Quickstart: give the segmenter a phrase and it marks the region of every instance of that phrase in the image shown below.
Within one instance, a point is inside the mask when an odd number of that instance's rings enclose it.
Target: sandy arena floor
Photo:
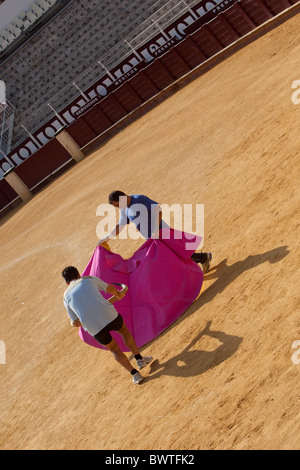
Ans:
[[[191,449],[300,449],[300,366],[292,362],[293,342],[300,340],[299,253],[299,168],[299,140],[300,106],[292,103],[292,82],[300,78],[300,19],[298,15],[242,50],[164,102],[61,177],[0,223],[1,263],[1,282],[0,339],[6,344],[6,364],[0,364],[0,449]],[[155,362],[146,369],[147,380],[141,386],[134,386],[127,372],[118,366],[108,352],[91,348],[83,343],[69,324],[62,302],[65,287],[60,274],[65,265],[73,264],[83,271],[96,246],[97,208],[114,188],[130,193],[142,193],[162,203],[205,204],[205,249],[213,251],[213,269],[206,275],[201,296],[175,324],[142,351],[155,356]],[[114,240],[110,245],[113,250],[128,258],[142,242]]]

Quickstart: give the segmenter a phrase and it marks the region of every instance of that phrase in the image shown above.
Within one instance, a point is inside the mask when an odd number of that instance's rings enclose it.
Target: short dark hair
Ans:
[[[64,269],[62,272],[62,276],[68,284],[74,280],[78,279],[80,276],[80,274],[76,267],[72,266],[69,266],[65,268]]]
[[[109,204],[112,204],[114,202],[119,202],[119,198],[122,196],[126,196],[126,194],[124,192],[117,190],[110,193],[109,198]]]

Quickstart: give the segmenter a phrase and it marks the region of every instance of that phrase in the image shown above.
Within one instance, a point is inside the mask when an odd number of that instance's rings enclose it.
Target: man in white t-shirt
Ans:
[[[112,304],[117,301],[123,299],[128,289],[124,284],[120,292],[113,284],[108,284],[96,277],[91,276],[81,277],[76,267],[68,266],[63,270],[62,275],[69,287],[65,291],[63,299],[66,310],[71,321],[71,325],[75,327],[81,327],[85,330],[101,344],[111,351],[115,359],[119,363],[130,372],[133,378],[133,383],[138,384],[142,382],[143,378],[139,372],[132,366],[126,356],[120,349],[117,343],[112,337],[110,331],[116,331],[121,335],[126,345],[134,355],[139,369],[141,369],[151,362],[153,358],[149,356],[142,357],[133,337],[124,322],[122,317],[116,310]],[[110,299],[106,300],[99,291],[103,291],[112,295]]]

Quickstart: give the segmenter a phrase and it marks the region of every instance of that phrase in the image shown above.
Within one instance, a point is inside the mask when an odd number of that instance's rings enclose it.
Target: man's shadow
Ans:
[[[148,379],[157,378],[163,375],[169,375],[185,377],[199,375],[218,365],[227,359],[235,353],[239,347],[243,339],[220,331],[210,331],[211,321],[206,326],[204,330],[199,333],[181,353],[165,362],[154,361],[151,366],[150,372],[155,374]],[[204,279],[207,280],[216,279],[216,281],[203,292],[199,297],[177,321],[162,334],[169,332],[171,328],[176,326],[187,317],[198,311],[207,303],[211,302],[215,296],[222,293],[236,278],[246,271],[254,268],[266,262],[273,264],[282,260],[290,253],[286,245],[261,254],[253,255],[249,255],[246,259],[237,262],[229,266],[226,259],[211,269]],[[222,344],[213,351],[190,350],[205,334],[219,340]]]
[[[189,308],[184,315],[186,314],[189,316],[202,307],[207,303],[211,302],[215,296],[222,293],[233,281],[246,271],[254,268],[266,262],[274,264],[285,258],[290,252],[285,245],[261,254],[250,255],[245,259],[237,262],[231,265],[227,265],[227,259],[225,259],[217,265],[212,267],[208,274],[204,275],[204,281],[216,279],[216,281],[207,288]]]
[[[220,331],[216,331],[210,330],[211,322],[208,322],[204,330],[199,333],[182,352],[170,359],[162,363],[156,360],[151,364],[150,368],[148,380],[158,378],[164,375],[183,377],[190,377],[200,375],[223,362],[235,353],[239,347],[242,341],[242,338],[224,333]],[[193,346],[205,335],[216,339],[221,343],[214,351],[196,350],[192,350]]]

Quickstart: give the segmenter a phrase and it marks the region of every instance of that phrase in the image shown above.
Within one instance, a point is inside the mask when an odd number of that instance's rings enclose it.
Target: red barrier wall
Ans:
[[[235,30],[239,37],[243,36],[250,32],[255,26],[255,25],[242,8],[240,4],[238,4],[224,12],[224,17],[234,30]]]
[[[290,7],[288,0],[263,0],[263,2],[272,14],[275,15],[279,14],[282,11]]]
[[[128,83],[124,83],[121,87],[114,91],[113,93],[115,97],[121,105],[126,111],[128,113],[129,113],[140,106],[144,102],[136,93],[133,89]]]
[[[143,70],[146,75],[160,92],[162,90],[165,88],[170,85],[174,82],[174,79],[163,64],[160,59],[157,59],[149,65]]]
[[[216,19],[210,22],[207,26],[212,35],[216,38],[219,44],[224,48],[226,47],[235,41],[239,39],[238,35],[223,15],[219,15]]]
[[[116,123],[128,114],[124,108],[116,98],[113,94],[110,94],[100,102],[98,106],[100,110],[102,110],[105,115],[112,124]]]
[[[96,135],[100,134],[112,125],[112,123],[100,108],[100,107],[96,105],[95,107],[91,109],[89,113],[86,113],[83,117],[83,119],[86,123]]]
[[[207,25],[204,25],[197,31],[190,36],[207,59],[208,58],[216,54],[221,51],[223,47],[212,33]]]
[[[67,163],[71,158],[68,152],[64,148],[56,139],[53,139],[26,160],[13,171],[20,177],[30,190],[37,185],[48,178],[61,166]]]
[[[253,22],[256,26],[259,26],[273,17],[272,13],[270,11],[261,0],[241,0],[240,4],[243,9],[248,16]]]
[[[94,112],[93,109],[86,113],[83,118],[83,116],[79,118],[70,125],[67,127],[68,132],[80,147],[84,146],[86,143],[94,139],[97,135],[97,134],[91,127],[88,123],[87,120],[87,115],[91,115],[88,113]]]
[[[4,179],[0,181],[0,211],[8,205],[14,200],[19,197],[18,196],[18,195],[10,185],[4,180]]]
[[[144,102],[151,98],[152,97],[159,92],[159,90],[154,84],[147,76],[143,70],[138,74],[128,81],[131,87],[137,94],[141,99]]]
[[[174,48],[164,55],[160,57],[160,61],[166,69],[175,80],[178,79],[189,72],[192,69],[187,64],[183,58],[178,54],[175,48]]]
[[[175,47],[175,49],[179,55],[183,58],[187,65],[192,69],[196,67],[206,60],[205,56],[197,45],[191,37],[187,37]]]

